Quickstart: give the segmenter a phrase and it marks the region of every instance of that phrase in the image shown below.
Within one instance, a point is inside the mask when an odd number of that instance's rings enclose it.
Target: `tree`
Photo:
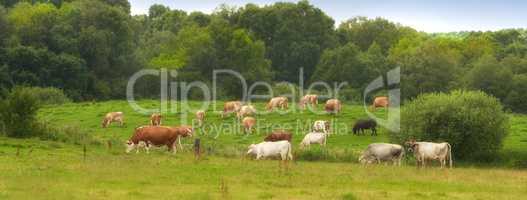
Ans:
[[[495,158],[495,154],[502,148],[503,140],[509,131],[508,117],[498,99],[481,92],[471,91],[461,91],[457,90],[449,93],[436,93],[422,94],[414,100],[407,103],[402,107],[401,114],[401,132],[390,132],[390,137],[393,142],[401,144],[409,140],[414,139],[418,141],[443,142],[448,142],[452,147],[453,156],[459,158],[468,160],[489,161]]]
[[[502,66],[493,56],[487,55],[478,60],[474,65],[474,66],[469,72],[467,76],[467,84],[468,88],[477,90],[481,90],[485,92],[494,96],[503,101],[507,96],[511,88],[511,82],[513,75],[510,69]]]
[[[300,68],[304,68],[304,79],[310,78],[313,73],[318,62],[318,60],[324,49],[335,46],[336,42],[336,36],[333,29],[334,21],[319,9],[311,5],[306,1],[301,1],[296,4],[292,3],[277,3],[268,6],[260,7],[253,4],[249,4],[239,10],[238,20],[236,24],[254,33],[256,37],[264,42],[267,50],[266,57],[271,60],[273,69],[276,73],[275,80],[297,82]]]

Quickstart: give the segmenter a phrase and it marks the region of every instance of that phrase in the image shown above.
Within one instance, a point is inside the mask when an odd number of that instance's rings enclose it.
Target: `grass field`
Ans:
[[[187,150],[174,155],[167,153],[165,148],[155,150],[150,154],[124,154],[124,141],[129,138],[136,126],[147,124],[149,120],[148,115],[134,113],[125,101],[110,101],[108,102],[68,104],[56,107],[45,107],[39,113],[39,118],[57,126],[69,126],[92,135],[96,141],[86,145],[86,157],[82,145],[32,139],[18,139],[0,138],[0,199],[149,199],[153,198],[170,199],[523,199],[527,194],[527,171],[516,168],[525,165],[527,158],[527,117],[522,115],[511,115],[511,133],[506,139],[499,159],[492,164],[470,163],[455,161],[455,169],[443,170],[438,168],[416,169],[411,158],[403,167],[383,166],[362,166],[357,164],[356,159],[361,150],[373,142],[388,141],[387,131],[381,128],[379,136],[353,136],[349,128],[353,121],[366,116],[361,106],[344,105],[344,113],[336,117],[314,114],[309,112],[281,114],[275,113],[258,115],[259,126],[256,133],[246,136],[242,134],[233,116],[223,120],[210,108],[207,112],[205,128],[198,130],[197,137],[202,138],[206,156],[200,161],[196,161],[189,149],[191,140],[185,140]],[[295,133],[293,145],[297,161],[289,164],[288,168],[280,167],[279,162],[275,160],[256,161],[243,157],[248,144],[261,141],[265,134],[279,124]],[[332,120],[334,133],[329,139],[327,148],[315,147],[308,151],[298,150],[298,144],[309,128],[312,121],[319,119]],[[113,126],[105,130],[99,127],[104,114],[110,111],[124,111],[126,118],[126,127]],[[177,125],[185,122],[180,120],[180,113],[165,114],[164,125]],[[154,108],[160,104],[155,101],[140,101],[141,106]],[[200,103],[192,101],[191,107],[196,110]],[[386,111],[380,110],[375,113],[383,117]],[[262,110],[264,104],[256,103],[257,109]],[[107,141],[113,143],[112,148],[108,148]]]

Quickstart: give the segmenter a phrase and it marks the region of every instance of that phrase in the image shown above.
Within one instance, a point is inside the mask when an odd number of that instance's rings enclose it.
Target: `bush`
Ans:
[[[36,116],[37,112],[40,107],[39,101],[30,89],[23,87],[17,86],[12,89],[10,93],[6,95],[6,98],[0,101],[0,120],[3,125],[5,134],[10,137],[23,138],[39,135],[41,130],[37,122]]]
[[[43,123],[39,126],[42,131],[39,137],[41,140],[47,140],[68,143],[77,145],[86,144],[99,144],[100,142],[95,140],[92,136],[78,127],[74,126],[67,126],[60,128],[56,128],[48,126]]]
[[[503,111],[502,106],[497,99],[482,92],[470,91],[454,91],[449,94],[437,93],[425,94],[408,103],[402,108],[401,115],[401,132],[390,134],[392,141],[401,144],[410,139],[414,139],[420,141],[443,142],[445,141],[451,144],[454,157],[465,159],[475,159],[481,161],[488,161],[502,146],[502,142],[508,131],[508,117]]]
[[[44,105],[53,104],[58,105],[66,103],[72,101],[64,94],[63,90],[51,87],[42,88],[40,87],[30,87],[32,88],[27,88],[38,100],[40,104]]]

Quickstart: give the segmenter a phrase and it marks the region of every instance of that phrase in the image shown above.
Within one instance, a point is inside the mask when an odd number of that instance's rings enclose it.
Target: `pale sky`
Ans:
[[[321,9],[336,21],[336,27],[341,22],[356,16],[364,16],[372,18],[377,17],[382,17],[387,19],[413,28],[420,31],[431,32],[450,32],[455,31],[478,30],[484,31],[491,30],[496,30],[508,28],[527,28],[527,1],[519,0],[458,0],[401,0],[397,1],[379,0],[375,1],[359,0],[311,0],[310,3]],[[199,11],[206,13],[210,13],[218,6],[224,3],[228,5],[240,7],[248,3],[252,3],[260,5],[271,4],[278,1],[270,0],[251,0],[247,1],[241,0],[200,0],[129,0],[131,4],[131,10],[132,14],[144,14],[148,13],[148,8],[153,4],[162,4],[168,6],[172,9],[177,9],[184,10],[188,12]],[[294,0],[283,0],[281,1],[298,2]]]

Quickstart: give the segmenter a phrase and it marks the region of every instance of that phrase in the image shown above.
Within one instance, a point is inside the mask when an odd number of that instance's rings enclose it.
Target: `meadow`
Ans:
[[[145,152],[124,154],[124,143],[131,135],[135,127],[148,124],[150,116],[134,112],[126,101],[70,103],[59,106],[46,106],[39,111],[39,118],[53,126],[67,126],[76,131],[86,133],[91,139],[71,142],[44,141],[36,139],[22,139],[0,138],[0,199],[145,199],[149,198],[174,199],[431,199],[523,199],[527,194],[527,173],[524,169],[527,161],[527,116],[510,114],[511,131],[497,160],[491,163],[482,163],[454,161],[454,169],[439,169],[436,162],[434,168],[416,169],[410,155],[401,168],[385,165],[362,166],[357,163],[357,157],[368,144],[374,142],[388,142],[388,132],[381,127],[378,136],[354,136],[349,128],[356,119],[367,117],[363,107],[356,105],[344,105],[344,111],[337,116],[315,114],[308,111],[300,112],[261,114],[257,115],[258,127],[254,133],[247,135],[243,134],[234,115],[222,120],[216,110],[220,110],[222,102],[218,103],[218,109],[208,108],[204,128],[196,130],[195,138],[201,138],[204,152],[202,160],[196,160],[191,152],[192,139],[183,139],[185,150],[174,155],[166,152],[165,148],[154,149],[148,156]],[[294,133],[293,142],[295,161],[285,166],[274,160],[256,161],[244,156],[248,145],[259,142],[271,130],[279,128],[289,129]],[[319,119],[331,120],[334,134],[329,136],[327,148],[313,147],[307,151],[298,148],[302,135],[308,132],[313,121]],[[123,128],[113,124],[107,129],[101,129],[101,121],[104,114],[110,111],[124,111],[126,124]],[[163,125],[189,124],[194,116],[190,114],[185,118],[185,111],[181,110],[172,113],[164,113]],[[145,100],[138,103],[143,107],[154,108],[159,106],[159,101]],[[202,102],[190,102],[191,111],[197,110]],[[387,111],[380,109],[374,113],[383,118]],[[263,110],[264,103],[256,103],[257,110]]]

